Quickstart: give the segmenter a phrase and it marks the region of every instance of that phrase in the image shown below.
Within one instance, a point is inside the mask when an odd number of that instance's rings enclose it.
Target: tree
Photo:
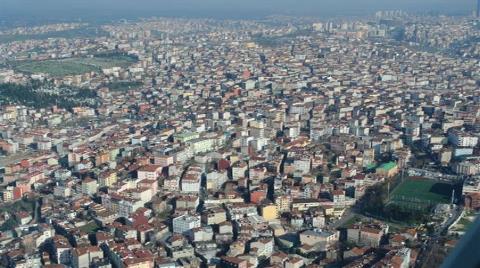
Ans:
[[[61,89],[59,93],[53,93],[44,89],[53,89],[53,85],[47,82],[41,82],[33,80],[30,84],[23,85],[8,83],[0,84],[0,103],[9,103],[20,104],[36,108],[47,108],[56,105],[61,108],[70,109],[76,106],[82,105],[91,106],[95,106],[96,101],[91,101],[98,97],[95,91],[89,89],[69,88]]]

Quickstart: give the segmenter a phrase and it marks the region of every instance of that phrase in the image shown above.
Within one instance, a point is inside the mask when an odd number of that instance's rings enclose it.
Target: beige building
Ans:
[[[304,261],[300,258],[296,257],[292,257],[287,260],[284,265],[285,268],[299,268],[303,267],[304,263]]]
[[[379,247],[382,237],[388,232],[388,226],[384,227],[385,226],[355,226],[352,228],[347,229],[347,240],[356,244],[364,246]]]
[[[116,172],[112,171],[106,171],[108,172],[101,173],[98,178],[99,186],[102,187],[110,187],[115,183],[117,182],[117,176]]]
[[[267,221],[273,220],[278,218],[279,214],[277,208],[277,206],[272,204],[267,204],[269,205],[262,206],[261,209],[261,216]]]
[[[82,180],[81,189],[82,193],[86,195],[92,195],[96,193],[98,188],[98,185],[96,180],[90,178],[86,178],[83,182]]]
[[[85,247],[79,247],[74,249],[72,253],[72,266],[75,268],[89,268],[91,263],[94,258],[102,258],[104,257],[103,252],[99,247],[95,246],[89,246]]]
[[[326,251],[329,248],[337,243],[339,239],[339,232],[337,231],[329,231],[311,230],[307,230],[307,231],[300,233],[300,241],[302,245],[314,246],[318,248],[318,249],[322,251]]]
[[[291,196],[287,195],[280,195],[275,198],[275,204],[279,213],[286,212],[290,211],[290,206],[292,202]]]
[[[217,224],[219,224],[226,221],[227,219],[226,211],[222,208],[218,207],[218,208],[209,209],[202,214],[202,222],[208,225]]]

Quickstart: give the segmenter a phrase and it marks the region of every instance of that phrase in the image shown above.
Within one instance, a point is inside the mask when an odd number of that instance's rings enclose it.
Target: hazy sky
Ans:
[[[320,16],[359,15],[367,14],[376,10],[395,9],[401,9],[411,11],[433,11],[451,14],[466,14],[471,12],[475,6],[475,0],[0,0],[0,19],[33,19],[48,18],[52,19],[79,18],[118,17],[159,16],[196,16],[219,17],[226,18],[253,17],[277,14]]]

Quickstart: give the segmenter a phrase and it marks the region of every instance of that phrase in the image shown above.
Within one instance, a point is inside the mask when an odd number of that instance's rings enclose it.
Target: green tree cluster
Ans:
[[[22,85],[9,83],[0,84],[0,103],[5,104],[20,104],[35,108],[47,108],[56,105],[61,108],[70,109],[83,103],[87,100],[93,99],[97,97],[97,95],[95,91],[88,89],[79,89],[73,90],[73,94],[55,94],[39,90],[44,84],[36,81],[26,85]]]

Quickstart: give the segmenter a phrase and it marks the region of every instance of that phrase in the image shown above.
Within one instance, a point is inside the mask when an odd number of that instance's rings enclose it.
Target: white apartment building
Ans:
[[[197,228],[201,226],[201,217],[196,215],[182,215],[178,217],[177,217],[172,220],[173,232],[176,233],[183,233],[188,231],[194,228]]]
[[[473,147],[477,145],[478,143],[478,137],[472,135],[462,131],[456,130],[450,130],[448,134],[448,139],[450,143],[457,147]]]

